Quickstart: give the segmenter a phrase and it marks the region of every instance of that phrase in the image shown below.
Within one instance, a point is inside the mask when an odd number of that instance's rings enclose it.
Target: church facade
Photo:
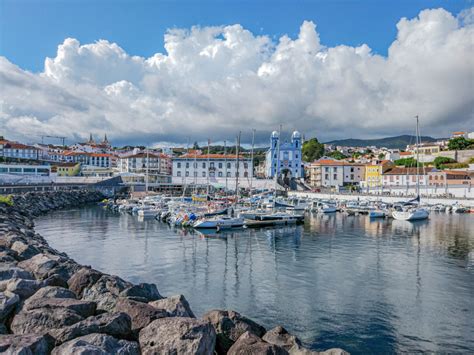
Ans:
[[[291,178],[300,178],[304,177],[304,174],[302,160],[302,139],[301,135],[298,131],[294,131],[291,137],[291,141],[282,142],[278,132],[274,131],[271,136],[270,143],[270,147],[266,154],[265,167],[265,174],[267,178],[274,178],[276,174],[278,176],[285,176]]]

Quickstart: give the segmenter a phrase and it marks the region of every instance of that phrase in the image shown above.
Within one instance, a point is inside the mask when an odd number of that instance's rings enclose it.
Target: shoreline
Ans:
[[[15,353],[22,351],[38,354],[67,354],[73,352],[102,351],[108,353],[135,354],[251,354],[342,355],[348,353],[341,349],[331,349],[321,352],[314,351],[304,348],[300,340],[281,327],[268,330],[250,319],[232,310],[210,310],[200,318],[195,317],[184,295],[164,297],[160,294],[156,285],[147,283],[133,284],[113,275],[106,274],[87,266],[79,264],[62,252],[51,248],[45,239],[34,230],[34,218],[51,210],[79,206],[100,201],[103,197],[99,192],[75,190],[61,192],[30,192],[12,197],[12,206],[0,202],[0,335],[0,352]]]

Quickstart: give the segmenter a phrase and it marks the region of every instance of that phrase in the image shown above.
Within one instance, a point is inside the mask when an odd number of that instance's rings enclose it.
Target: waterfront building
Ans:
[[[26,145],[21,143],[5,140],[1,140],[0,143],[1,156],[8,158],[22,159],[39,160],[40,150],[34,146]]]
[[[165,154],[157,153],[153,153],[142,151],[141,152],[125,156],[119,157],[117,166],[120,173],[124,173],[133,174],[135,181],[138,175],[142,175],[144,178],[147,174],[149,184],[170,183],[171,167],[171,158]]]
[[[416,186],[417,182],[417,174],[419,177],[420,185],[425,187],[428,183],[428,173],[435,169],[430,167],[417,169],[416,167],[407,168],[403,167],[395,167],[383,173],[382,186],[385,187],[409,187]]]
[[[64,176],[78,176],[81,172],[81,164],[79,163],[70,162],[68,163],[60,163],[52,164],[51,168],[51,172],[56,174],[56,175],[61,177]]]
[[[324,157],[309,165],[309,185],[314,188],[325,187],[333,187],[358,186],[365,178],[365,164],[352,163],[345,161],[336,160],[328,157]]]
[[[365,166],[365,180],[363,184],[360,184],[364,187],[375,188],[383,186],[383,179],[382,175],[387,171],[393,167],[393,163],[389,160],[385,160],[378,162],[373,162]]]
[[[474,176],[474,172],[467,171],[449,170],[440,170],[434,169],[428,173],[428,183],[430,186],[445,187],[452,186],[467,185],[471,186]]]
[[[0,183],[27,183],[50,182],[51,168],[49,165],[21,164],[0,163]]]
[[[243,156],[239,156],[239,162],[237,166],[237,160],[235,155],[211,154],[199,154],[196,152],[193,154],[185,154],[178,157],[173,157],[172,162],[172,179],[173,183],[193,184],[205,184],[209,181],[210,183],[224,185],[227,180],[228,184],[234,183],[237,176],[243,181],[248,180],[253,177],[253,172],[251,159]]]
[[[273,178],[276,176],[285,176],[289,178],[295,178],[299,179],[304,177],[304,174],[302,162],[302,139],[301,135],[298,131],[294,131],[291,137],[291,142],[281,142],[280,137],[278,132],[274,131],[271,136],[270,143],[270,148],[266,153],[266,158],[265,162],[266,170],[266,177]]]

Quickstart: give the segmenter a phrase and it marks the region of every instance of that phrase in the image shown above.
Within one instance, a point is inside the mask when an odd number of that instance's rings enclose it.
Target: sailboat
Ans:
[[[419,125],[419,120],[417,115],[416,117],[416,176],[416,198],[405,203],[401,206],[400,210],[394,210],[392,213],[393,218],[397,220],[413,221],[418,220],[423,220],[429,218],[429,210],[420,207],[420,185],[419,178],[420,180],[419,167],[419,146],[420,142]]]

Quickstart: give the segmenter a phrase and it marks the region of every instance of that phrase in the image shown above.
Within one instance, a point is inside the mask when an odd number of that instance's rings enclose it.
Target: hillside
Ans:
[[[392,149],[405,149],[408,144],[414,144],[415,140],[415,136],[409,135],[401,135],[399,136],[382,138],[378,139],[353,139],[333,140],[324,144],[331,144],[345,146],[358,147],[373,146],[380,147],[384,147]],[[421,136],[421,142],[433,142],[439,140],[432,137],[426,136]]]

